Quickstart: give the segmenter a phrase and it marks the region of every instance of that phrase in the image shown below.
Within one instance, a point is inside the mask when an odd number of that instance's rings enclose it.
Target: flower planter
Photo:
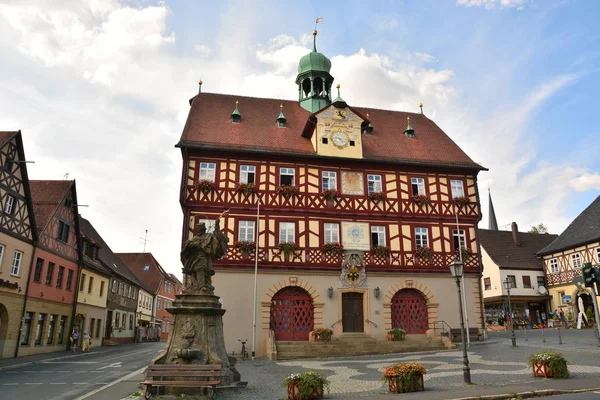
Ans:
[[[318,335],[320,334],[315,334],[314,337],[316,342],[325,342],[325,341],[329,342],[331,341],[331,337],[330,335],[326,336]]]
[[[553,374],[547,362],[540,362],[542,363],[537,363],[533,364],[533,376],[536,377],[540,377],[549,378],[553,377]]]
[[[391,379],[388,381],[389,391],[395,393],[403,393],[412,392],[420,390],[424,390],[424,386],[423,375],[413,375],[408,377],[404,377],[404,380],[400,377],[396,377],[396,379]]]
[[[250,253],[248,252],[242,252],[242,259],[244,260],[248,260],[250,257]]]
[[[302,400],[298,396],[300,385],[296,383],[288,383],[287,390],[288,400]],[[322,386],[319,388],[314,390],[306,397],[303,399],[322,399],[324,391]]]

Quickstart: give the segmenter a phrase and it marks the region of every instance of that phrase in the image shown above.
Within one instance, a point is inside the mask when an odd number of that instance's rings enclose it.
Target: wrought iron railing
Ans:
[[[330,326],[330,327],[332,330],[335,326],[337,324],[343,321],[341,320],[343,319],[339,319],[339,320],[335,322],[331,325]]]
[[[445,335],[450,336],[451,330],[452,329],[450,325],[444,321],[443,320],[433,321],[433,325],[434,335],[436,336],[440,336]]]
[[[371,321],[368,319],[366,319],[365,322],[368,323],[372,324],[375,327],[373,328],[377,328],[378,326],[377,324],[372,321]]]

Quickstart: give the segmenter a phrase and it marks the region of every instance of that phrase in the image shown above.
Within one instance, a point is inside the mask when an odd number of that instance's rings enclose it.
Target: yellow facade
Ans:
[[[109,278],[99,274],[88,268],[84,268],[81,272],[80,284],[78,298],[78,303],[99,307],[106,308],[107,300],[107,295],[109,284]]]
[[[137,315],[139,320],[146,321],[153,321],[153,309],[152,311],[153,298],[152,294],[140,288],[139,291],[138,300]]]

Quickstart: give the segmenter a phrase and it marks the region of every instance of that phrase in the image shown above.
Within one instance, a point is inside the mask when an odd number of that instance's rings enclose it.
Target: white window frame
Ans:
[[[118,282],[116,280],[112,280],[111,288],[111,292],[113,293],[117,293],[118,287]]]
[[[0,273],[2,270],[2,264],[3,258],[5,251],[5,245],[1,244],[0,245]]]
[[[383,191],[382,186],[382,177],[381,175],[373,174],[367,174],[367,182],[368,194],[375,193],[380,193]]]
[[[422,195],[426,195],[425,182],[425,178],[419,177],[412,177],[411,180],[411,191],[413,196]],[[413,185],[417,185],[417,193],[414,193],[413,186]]]
[[[200,162],[199,180],[208,180],[212,182],[216,181],[215,180],[216,172],[216,163],[210,162]]]
[[[238,224],[238,241],[254,242],[255,238],[255,221],[251,220],[240,220]]]
[[[596,257],[597,263],[599,263],[600,265],[600,247],[597,247],[596,250]],[[0,260],[1,262],[1,257]]]
[[[453,238],[453,246],[454,244],[454,240],[457,236],[458,238],[459,246],[460,247],[454,250],[457,251],[467,248],[466,233],[467,232],[463,229],[454,229],[452,230]]]
[[[243,184],[248,184],[248,174],[253,174],[253,178],[251,183],[255,184],[256,182],[256,166],[250,165],[241,165],[240,168],[240,183]]]
[[[377,235],[377,243],[372,243],[372,246],[378,245],[381,246],[386,246],[386,233],[385,226],[381,226],[373,225],[371,227],[371,238],[373,237],[373,233]]]
[[[23,258],[24,253],[18,250],[15,250],[13,258],[13,262],[11,268],[11,275],[14,276],[19,276],[19,274]]]
[[[10,215],[12,215],[12,214],[14,210],[14,205],[16,200],[15,197],[9,194],[7,194],[6,200],[4,206],[4,212]]]
[[[281,167],[280,166],[279,172],[280,178],[279,182],[282,186],[281,179],[284,176],[292,176],[292,179],[291,186],[295,186],[295,168]]]
[[[279,222],[279,242],[277,243],[295,242],[295,225],[297,225],[293,222]]]
[[[416,227],[414,228],[415,234],[415,246],[416,248],[425,247],[429,247],[429,241],[428,228],[420,227]]]
[[[582,259],[580,253],[576,252],[578,253],[575,253],[571,254],[571,258],[572,264],[573,269],[581,269],[583,265],[582,263]]]
[[[451,183],[451,188],[452,198],[463,197],[465,196],[464,188],[464,184],[463,180],[454,180],[454,179],[450,181]]]
[[[338,223],[324,223],[324,244],[333,243],[340,243],[340,237],[339,232],[340,227]]]
[[[557,258],[553,258],[549,260],[549,272],[554,274],[559,273],[560,269],[560,265],[558,260]]]
[[[323,171],[322,174],[322,189],[323,191],[328,190],[337,190],[337,173],[334,171]]]

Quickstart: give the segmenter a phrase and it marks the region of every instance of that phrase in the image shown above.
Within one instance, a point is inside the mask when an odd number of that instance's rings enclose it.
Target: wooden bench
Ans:
[[[452,328],[451,330],[450,328],[450,333],[451,341],[453,342],[457,342],[461,340],[461,329],[459,328]],[[469,328],[468,330],[468,334],[471,340],[479,340],[479,329],[477,328]]]
[[[215,399],[215,388],[220,382],[222,365],[218,364],[150,364],[146,371],[146,379],[143,383],[146,387],[145,399],[148,399],[155,395],[159,394],[159,387],[180,387],[203,388],[211,388],[211,397]]]

